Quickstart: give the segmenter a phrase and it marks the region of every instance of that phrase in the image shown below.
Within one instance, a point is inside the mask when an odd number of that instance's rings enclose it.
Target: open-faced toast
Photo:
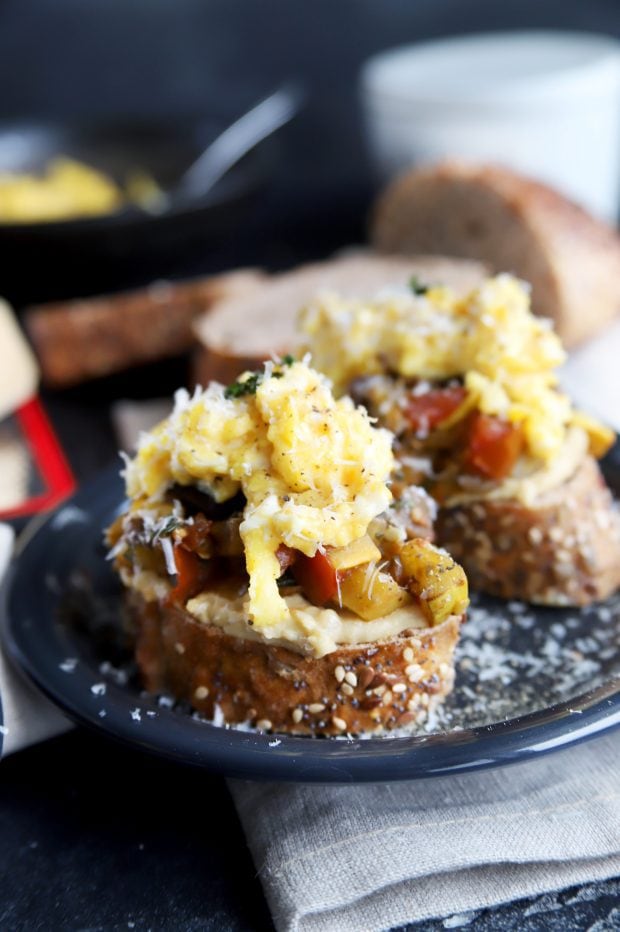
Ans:
[[[300,322],[306,336],[303,347],[312,353],[314,364],[332,378],[341,391],[347,391],[396,436],[395,449],[403,483],[423,484],[439,505],[438,540],[456,553],[475,587],[501,596],[557,605],[582,605],[611,594],[620,584],[620,522],[595,460],[613,443],[613,432],[577,411],[557,388],[557,369],[565,355],[549,324],[531,315],[527,288],[509,275],[490,279],[464,299],[430,283],[414,282],[409,296],[387,294],[372,301],[320,298],[308,304]]]
[[[193,395],[178,393],[173,415],[141,439],[136,457],[128,461],[125,476],[130,505],[107,532],[113,558],[127,590],[136,639],[136,658],[147,689],[169,692],[223,723],[248,723],[261,729],[319,735],[371,732],[411,727],[421,721],[453,685],[453,651],[467,603],[467,582],[461,567],[431,543],[434,503],[424,491],[394,481],[391,492],[387,484],[394,463],[389,432],[374,427],[365,411],[346,397],[334,399],[328,381],[304,363],[286,359],[244,376],[226,388],[215,383]]]

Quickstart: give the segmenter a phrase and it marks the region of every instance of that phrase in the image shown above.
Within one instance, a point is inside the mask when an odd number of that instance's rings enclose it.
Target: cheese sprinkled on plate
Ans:
[[[277,580],[281,571],[276,553],[281,543],[312,557],[322,547],[343,547],[364,535],[371,520],[385,510],[392,497],[386,483],[393,465],[390,432],[374,428],[366,412],[346,397],[335,400],[328,380],[303,362],[268,363],[263,374],[246,373],[229,390],[216,383],[190,397],[184,390],[177,392],[173,414],[150,432],[142,435],[135,458],[128,461],[125,473],[127,492],[135,512],[164,499],[169,488],[176,483],[196,486],[222,502],[242,491],[246,501],[240,530],[250,580],[248,614],[255,627],[267,627],[286,619],[290,612],[278,589]]]

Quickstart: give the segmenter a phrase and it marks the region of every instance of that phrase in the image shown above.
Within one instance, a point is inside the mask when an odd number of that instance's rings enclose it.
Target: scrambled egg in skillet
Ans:
[[[112,178],[91,166],[67,157],[58,157],[49,163],[41,174],[19,173],[0,173],[0,222],[11,223],[34,223],[67,220],[80,217],[93,217],[112,213],[130,202],[148,209],[162,201],[163,193],[151,175],[140,169],[134,169],[128,172],[124,186],[117,185]]]
[[[613,442],[613,433],[586,415],[573,411],[569,399],[558,390],[557,370],[566,356],[550,322],[532,315],[527,285],[504,273],[488,280],[466,297],[458,298],[449,288],[414,285],[411,293],[395,293],[369,301],[351,300],[327,293],[301,311],[300,324],[305,350],[311,351],[314,365],[333,380],[338,391],[347,391],[355,378],[384,374],[442,383],[461,378],[465,393],[463,401],[441,426],[448,429],[476,410],[520,426],[529,455],[547,464],[562,452],[568,432],[573,425],[586,431],[593,454],[600,457]]]
[[[162,504],[171,485],[195,486],[222,503],[242,492],[246,502],[240,527],[249,579],[248,616],[255,627],[268,626],[284,620],[290,611],[279,591],[277,582],[281,569],[276,552],[282,544],[312,558],[322,547],[343,547],[364,536],[371,521],[386,509],[392,498],[386,482],[393,465],[390,433],[373,427],[367,414],[347,397],[335,401],[328,380],[304,363],[287,360],[279,365],[268,363],[263,373],[247,373],[227,389],[216,383],[190,397],[184,390],[177,393],[173,415],[152,431],[142,436],[135,458],[127,463],[125,479],[133,513]]]
[[[48,165],[44,174],[38,175],[23,173],[0,174],[0,221],[29,223],[68,219],[80,216],[95,216],[109,213],[119,208],[124,200],[122,191],[110,178],[92,167],[68,158],[57,158]]]

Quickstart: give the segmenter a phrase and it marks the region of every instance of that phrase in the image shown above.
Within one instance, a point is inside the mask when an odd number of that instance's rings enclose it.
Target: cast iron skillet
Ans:
[[[180,257],[205,256],[215,251],[235,227],[246,219],[248,207],[265,180],[273,158],[274,140],[267,140],[252,150],[224,176],[204,199],[196,198],[186,203],[171,203],[170,208],[156,217],[130,206],[104,216],[37,223],[0,223],[0,249],[2,256],[0,292],[16,305],[79,296],[140,284],[151,276],[155,267],[162,278],[175,269]],[[56,156],[66,155],[101,170],[122,184],[129,170],[139,168],[152,175],[164,191],[172,188],[190,164],[230,121],[223,118],[197,120],[111,123],[104,125],[0,124],[0,171],[39,171]]]
[[[24,546],[11,571],[4,593],[3,634],[7,651],[30,679],[74,720],[135,747],[175,761],[237,777],[327,783],[410,780],[510,764],[565,747],[620,725],[620,646],[620,598],[589,610],[580,622],[574,610],[528,607],[528,612],[544,637],[556,624],[566,622],[566,636],[582,647],[593,631],[606,629],[607,658],[596,679],[589,677],[559,701],[549,702],[543,697],[550,675],[565,676],[564,667],[551,674],[545,669],[534,681],[535,711],[486,723],[427,735],[351,741],[270,735],[220,728],[195,718],[188,709],[175,708],[143,693],[131,676],[123,683],[115,672],[125,661],[123,644],[119,644],[120,591],[102,545],[102,531],[122,506],[123,490],[116,466],[81,491],[44,522]],[[604,460],[606,479],[617,494],[620,490],[620,442]],[[530,651],[533,642],[532,629],[521,631],[514,616],[510,625],[513,650]],[[466,700],[460,671],[451,704]],[[496,611],[509,613],[511,603],[482,599]],[[78,589],[67,584],[79,577]],[[481,697],[486,702],[486,683]]]

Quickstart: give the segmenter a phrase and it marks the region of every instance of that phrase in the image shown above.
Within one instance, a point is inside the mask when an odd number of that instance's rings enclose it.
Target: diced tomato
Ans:
[[[338,588],[338,581],[337,572],[325,554],[318,551],[312,558],[299,554],[292,567],[292,573],[307,597],[314,605],[322,605],[337,598]]]
[[[461,404],[464,400],[466,395],[466,389],[460,386],[432,389],[420,395],[411,394],[404,407],[404,413],[410,422],[411,426],[416,432],[427,433],[437,427],[452,414]]]
[[[185,534],[178,544],[185,550],[194,552],[199,551],[207,545],[210,533],[213,526],[213,522],[205,517],[201,512],[194,516],[193,524],[189,525],[185,528]]]
[[[506,478],[512,470],[524,446],[524,440],[522,428],[494,416],[477,413],[471,423],[465,457],[465,467],[489,479],[498,480]]]
[[[283,544],[280,544],[276,552],[276,556],[279,562],[282,574],[293,565],[299,555],[299,552],[288,546]]]
[[[169,592],[169,600],[176,603],[184,603],[201,591],[208,578],[210,570],[209,563],[199,558],[196,554],[185,549],[177,544],[174,548],[174,558],[177,571],[175,587]]]

